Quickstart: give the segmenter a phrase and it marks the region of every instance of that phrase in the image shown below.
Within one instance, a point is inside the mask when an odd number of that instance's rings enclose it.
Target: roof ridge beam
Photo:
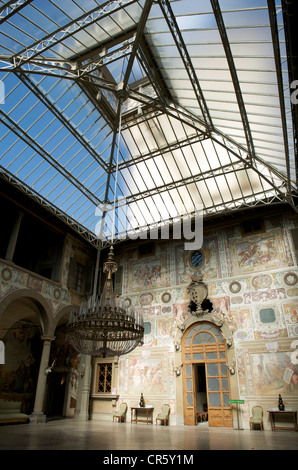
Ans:
[[[174,40],[177,48],[179,52],[187,73],[192,84],[193,88],[195,94],[201,110],[207,129],[211,130],[213,127],[212,121],[204,96],[197,76],[195,71],[189,54],[180,30],[175,17],[174,13],[170,5],[168,0],[158,0],[157,4],[159,4]]]
[[[218,0],[210,0],[213,9],[214,15],[222,41],[222,44],[224,48],[232,79],[236,96],[244,130],[248,150],[248,154],[251,160],[255,157],[255,153],[253,140],[243,98],[233,57],[228,38],[225,26],[220,7]]]
[[[270,21],[270,26],[272,38],[272,42],[274,53],[274,57],[276,69],[277,81],[279,96],[280,112],[281,116],[283,136],[285,156],[286,160],[287,176],[287,185],[289,191],[291,186],[290,175],[289,152],[288,140],[286,111],[285,108],[284,95],[283,80],[282,75],[281,60],[279,43],[278,34],[278,30],[276,14],[275,1],[273,0],[267,0],[269,17]]]
[[[132,49],[128,62],[124,77],[123,86],[124,90],[127,89],[129,77],[131,73],[133,64],[137,56],[137,52],[140,47],[140,43],[148,17],[154,0],[146,0],[143,9],[141,16],[139,20],[136,32]]]

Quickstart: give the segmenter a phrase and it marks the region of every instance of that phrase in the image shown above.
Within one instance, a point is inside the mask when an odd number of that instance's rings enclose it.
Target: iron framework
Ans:
[[[14,184],[63,220],[95,246],[99,245],[97,227],[102,218],[101,208],[111,207],[114,200],[118,200],[116,239],[122,239],[129,217],[121,218],[123,200],[133,216],[135,227],[151,227],[157,220],[166,221],[175,216],[192,213],[201,204],[205,218],[263,204],[288,203],[296,211],[297,185],[297,170],[296,113],[291,102],[291,84],[296,78],[295,58],[291,57],[293,31],[284,2],[268,1],[205,0],[198,2],[187,0],[127,0],[89,1],[90,11],[75,1],[33,0],[0,2],[0,93],[0,124],[1,130],[0,175]],[[112,224],[111,212],[105,212],[107,225]],[[102,243],[109,243],[109,230]],[[119,123],[121,121],[121,138],[118,143]],[[117,168],[116,153],[120,157]]]

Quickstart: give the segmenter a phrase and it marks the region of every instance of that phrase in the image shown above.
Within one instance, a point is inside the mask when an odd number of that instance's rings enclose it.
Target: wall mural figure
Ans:
[[[34,399],[34,393],[36,385],[42,348],[42,343],[40,337],[40,331],[39,327],[29,322],[18,323],[7,332],[5,337],[6,345],[7,359],[6,364],[1,367],[0,376],[0,397],[5,399],[18,400],[22,401],[23,412],[31,413],[33,409]]]
[[[290,396],[298,396],[298,367],[292,363],[287,352],[278,351],[274,353],[256,354],[252,354],[252,367],[255,391],[256,396],[274,396],[280,393]]]

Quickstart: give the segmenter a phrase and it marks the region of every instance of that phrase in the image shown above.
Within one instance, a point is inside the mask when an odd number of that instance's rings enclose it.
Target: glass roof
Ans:
[[[128,226],[139,230],[165,223],[180,215],[191,214],[201,207],[205,217],[253,206],[287,201],[294,207],[297,190],[293,119],[291,111],[288,59],[282,6],[273,1],[255,0],[159,0],[85,1],[81,4],[73,0],[19,0],[0,3],[0,144],[0,169],[2,177],[11,180],[27,193],[56,214],[96,245],[99,237],[108,240],[125,236]],[[106,226],[101,225],[104,210]]]

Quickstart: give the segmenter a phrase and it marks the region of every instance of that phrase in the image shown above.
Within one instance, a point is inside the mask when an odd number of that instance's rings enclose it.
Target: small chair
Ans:
[[[167,425],[168,423],[170,411],[170,406],[167,404],[166,404],[162,406],[162,410],[160,414],[157,415],[156,420],[156,425],[158,420],[162,421],[164,425]]]
[[[198,412],[197,415],[197,419],[198,423],[199,421],[203,422],[204,421],[208,421],[208,412],[206,411],[202,411],[204,412]]]
[[[120,422],[125,422],[127,408],[127,404],[123,402],[120,406],[119,411],[114,413],[113,416],[113,421],[114,423],[114,418],[119,418]]]
[[[260,406],[254,406],[252,409],[252,416],[249,421],[250,426],[250,430],[252,429],[251,426],[254,425],[259,425],[261,430],[263,430],[263,408]]]

